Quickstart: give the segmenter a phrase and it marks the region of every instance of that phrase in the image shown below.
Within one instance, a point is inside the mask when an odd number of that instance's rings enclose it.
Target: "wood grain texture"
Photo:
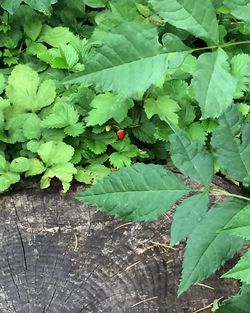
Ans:
[[[182,244],[175,250],[162,247],[154,243],[166,244],[169,239],[169,229],[170,223],[167,218],[159,222],[147,223],[127,224],[97,212],[93,208],[74,200],[75,188],[65,195],[60,194],[56,188],[42,191],[36,188],[27,189],[23,189],[9,192],[0,197],[0,313],[7,313],[190,313],[209,304],[216,298],[227,295],[238,289],[237,283],[226,280],[218,282],[216,275],[204,283],[216,289],[211,289],[201,286],[195,286],[177,300],[176,296],[181,269],[181,259],[184,245]]]

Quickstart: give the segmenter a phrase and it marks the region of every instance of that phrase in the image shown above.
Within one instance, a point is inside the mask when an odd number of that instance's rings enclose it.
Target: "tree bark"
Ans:
[[[201,285],[196,285],[178,299],[176,295],[181,272],[181,262],[184,244],[180,244],[175,250],[168,248],[170,222],[166,217],[159,222],[126,224],[98,212],[92,207],[74,200],[74,194],[83,187],[75,187],[65,195],[60,194],[57,187],[42,191],[34,187],[13,190],[1,196],[0,201],[0,313],[167,313],[192,313],[199,309],[204,308],[217,298],[235,293],[239,287],[236,281],[226,280],[218,280],[219,272]],[[240,192],[237,186],[236,191]]]

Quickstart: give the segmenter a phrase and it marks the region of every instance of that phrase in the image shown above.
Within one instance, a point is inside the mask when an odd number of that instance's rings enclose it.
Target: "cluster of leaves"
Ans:
[[[4,191],[22,178],[41,175],[41,188],[49,187],[51,178],[56,177],[61,180],[64,191],[68,190],[73,179],[90,184],[105,178],[78,197],[83,200],[96,205],[100,209],[127,220],[138,221],[159,219],[178,200],[182,200],[176,211],[172,227],[172,245],[187,237],[187,244],[183,265],[183,271],[179,294],[210,275],[236,253],[248,239],[249,213],[248,198],[211,189],[213,173],[218,172],[248,188],[250,184],[249,138],[250,130],[250,95],[250,8],[248,0],[204,0],[201,7],[199,0],[0,0],[0,191]],[[224,276],[240,279],[245,283],[241,294],[216,309],[218,313],[231,312],[233,307],[244,313],[249,283],[249,251],[236,266]],[[176,176],[159,165],[132,164],[143,161],[172,165],[201,185],[200,190],[192,190]],[[220,193],[234,198],[208,208],[209,195]],[[118,172],[109,174],[121,168]]]

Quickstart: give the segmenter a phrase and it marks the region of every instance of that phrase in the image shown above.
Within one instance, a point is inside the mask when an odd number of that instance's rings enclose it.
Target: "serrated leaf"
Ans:
[[[173,162],[178,169],[183,173],[188,176],[192,179],[203,184],[208,187],[211,183],[214,171],[213,164],[213,160],[211,155],[207,152],[202,143],[198,141],[191,140],[186,136],[184,132],[179,129],[175,128],[175,134],[171,135],[169,138],[171,145],[171,157]]]
[[[220,233],[220,231],[238,212],[245,205],[243,201],[233,200],[227,200],[212,206],[206,215],[196,227],[190,235],[188,239],[186,249],[184,255],[182,277],[178,293],[179,295],[186,291],[190,286],[203,280],[212,274],[237,252],[242,246],[244,242],[240,237],[233,237]]]
[[[40,36],[37,41],[40,42],[44,42],[50,45],[50,46],[58,48],[59,47],[64,44],[66,44],[70,42],[74,35],[68,30],[70,29],[66,27],[58,26],[53,28],[47,25],[45,25],[42,30],[42,32]]]
[[[241,53],[243,54],[238,54],[234,56],[231,60],[231,72],[233,76],[237,79],[237,87],[236,92],[234,96],[234,98],[241,98],[248,89],[250,85],[250,80],[249,76],[250,70],[250,58],[248,54],[245,54]]]
[[[5,172],[7,170],[8,164],[8,163],[5,158],[3,154],[2,156],[0,153],[0,173]]]
[[[85,129],[84,125],[83,124],[83,123],[78,122],[80,123],[77,123],[73,125],[67,126],[64,130],[65,133],[70,136],[75,137],[76,137],[84,133]]]
[[[20,4],[24,2],[25,3],[31,6],[32,8],[37,10],[40,11],[45,14],[49,14],[51,9],[51,5],[57,3],[58,0],[3,0],[3,3],[0,5],[11,14],[15,13],[15,11],[19,8]]]
[[[45,128],[63,128],[77,123],[79,118],[79,114],[78,113],[72,105],[68,103],[63,103],[63,104],[57,107],[52,113],[45,117],[41,123],[41,126]]]
[[[20,175],[17,173],[8,172],[0,174],[0,192],[2,192],[8,189],[11,185],[16,183],[19,182],[20,179]]]
[[[209,194],[206,192],[184,199],[181,204],[177,208],[174,215],[173,220],[171,227],[171,245],[175,245],[179,241],[185,239],[202,219],[205,215],[208,208],[209,198]]]
[[[211,142],[212,146],[215,151],[215,155],[220,166],[231,178],[236,180],[243,181],[246,177],[250,175],[250,160],[249,156],[250,150],[250,138],[249,134],[250,130],[250,124],[245,124],[241,128],[241,123],[242,117],[240,113],[234,105],[232,108],[219,118],[219,126],[214,130]],[[238,138],[241,133],[241,140]]]
[[[37,115],[32,113],[30,113],[27,117],[23,124],[23,133],[26,138],[30,140],[33,139],[39,139],[41,135],[41,127],[40,125],[41,121]]]
[[[37,73],[32,69],[26,65],[19,64],[12,71],[10,77],[9,75],[8,84],[6,88],[6,93],[9,99],[15,107],[16,106],[19,110],[26,111],[31,111],[35,112],[40,109],[51,104],[54,100],[56,95],[55,88],[56,90],[55,83],[51,80],[47,80],[43,81],[39,88],[39,77]]]
[[[74,76],[70,76],[65,83],[76,83],[93,84],[104,91],[110,91],[127,96],[132,96],[139,92],[144,92],[153,84],[163,77],[166,72],[167,66],[166,56],[158,41],[157,29],[151,25],[134,22],[125,22],[108,31],[102,39],[102,45],[97,49],[95,54],[87,60],[86,66],[86,70],[82,73]],[[143,67],[143,76],[141,70]]]
[[[24,31],[27,36],[33,40],[31,41],[35,41],[39,35],[42,29],[42,23],[40,19],[39,18],[35,18],[31,20],[30,20],[24,24]]]
[[[29,159],[29,169],[26,171],[25,176],[26,177],[33,176],[43,173],[46,169],[41,161],[37,159]]]
[[[224,0],[223,2],[225,6],[229,8],[230,10],[230,14],[234,16],[237,19],[242,20],[248,22],[250,22],[250,5],[249,0]]]
[[[45,143],[40,146],[37,152],[40,157],[44,163],[48,166],[57,164],[61,163],[65,163],[69,162],[72,157],[74,153],[74,148],[71,146],[63,142],[51,141]]]
[[[187,0],[150,0],[149,2],[151,3],[156,13],[157,13],[168,23],[173,25],[178,28],[186,30],[192,34],[196,37],[203,38],[208,44],[213,43],[218,43],[219,39],[218,22],[217,22],[215,10],[210,0],[205,0],[201,6],[199,1]],[[204,11],[204,7],[206,8]]]
[[[78,181],[87,184],[95,184],[98,180],[102,179],[111,173],[110,169],[103,165],[99,164],[92,164],[84,168],[80,167],[77,168],[77,172],[74,177]]]
[[[224,278],[231,278],[238,279],[242,282],[245,283],[250,284],[250,249],[248,249],[248,250],[240,259],[236,265],[222,276]]]
[[[177,102],[169,97],[168,95],[164,95],[166,96],[161,96],[159,97],[155,100],[151,98],[147,99],[145,102],[145,112],[148,118],[150,118],[154,115],[157,114],[161,120],[166,122],[170,122],[174,124],[178,124],[178,117],[177,113],[180,109],[180,108]]]
[[[4,90],[6,82],[5,84],[5,78],[3,74],[1,72],[0,75],[0,95]]]
[[[27,158],[23,157],[20,157],[16,158],[11,162],[9,166],[9,170],[12,172],[20,173],[28,171],[30,167],[30,160]]]
[[[240,236],[241,237],[247,240],[250,240],[250,205],[247,205],[241,210],[235,216],[228,224],[226,224],[223,230],[223,233]]]
[[[206,53],[202,54],[198,59],[197,66],[195,71],[193,75],[192,85],[194,90],[195,96],[198,102],[202,112],[202,117],[205,118],[211,117],[212,118],[218,117],[225,112],[232,103],[236,88],[236,80],[229,72],[226,68],[227,62],[227,56],[226,52],[219,48],[216,52]]]
[[[117,123],[121,123],[127,116],[128,110],[134,105],[132,100],[120,95],[116,95],[109,93],[104,94],[100,94],[95,97],[90,104],[92,108],[89,113],[86,119],[87,126],[102,125],[108,121],[113,118]]]
[[[77,63],[79,60],[79,58],[77,53],[75,49],[69,44],[64,44],[60,46],[60,50],[61,54],[65,59],[69,69],[73,68]]]
[[[50,184],[51,178],[55,177],[59,179],[62,183],[64,192],[67,192],[70,187],[70,184],[73,178],[73,175],[77,173],[77,171],[72,163],[61,163],[57,164],[54,164],[53,166],[46,170],[44,174],[41,179],[40,184],[41,189],[49,188]]]
[[[218,313],[249,313],[250,302],[250,298],[249,294],[242,294],[238,295],[229,299],[222,304],[217,310],[213,311],[213,312]]]
[[[118,173],[113,173],[85,191],[77,195],[77,199],[97,206],[98,209],[126,220],[135,221],[146,221],[159,219],[179,198],[188,193],[189,189],[177,176],[158,165],[136,164],[129,168],[122,168]]]

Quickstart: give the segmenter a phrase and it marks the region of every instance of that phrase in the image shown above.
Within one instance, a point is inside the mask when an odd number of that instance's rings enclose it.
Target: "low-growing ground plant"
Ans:
[[[187,239],[179,295],[193,284],[203,280],[219,268],[248,242],[250,226],[250,200],[248,196],[250,181],[250,93],[250,2],[246,0],[104,0],[0,0],[0,192],[7,190],[18,181],[39,177],[41,188],[47,188],[54,177],[62,182],[64,193],[70,188],[73,179],[93,186],[79,195],[79,199],[96,205],[98,209],[129,221],[148,221],[158,219],[179,200],[171,230],[171,245],[177,244],[180,240]],[[218,313],[249,312],[250,256],[248,250],[236,266],[223,276],[242,280],[242,288],[240,294],[221,305],[216,305],[213,310]],[[211,182],[215,173],[232,180],[246,190],[244,195],[233,194],[213,188]],[[164,165],[175,168],[201,186],[193,191],[176,174],[164,169]],[[212,195],[222,195],[228,198],[209,208],[209,200]]]

